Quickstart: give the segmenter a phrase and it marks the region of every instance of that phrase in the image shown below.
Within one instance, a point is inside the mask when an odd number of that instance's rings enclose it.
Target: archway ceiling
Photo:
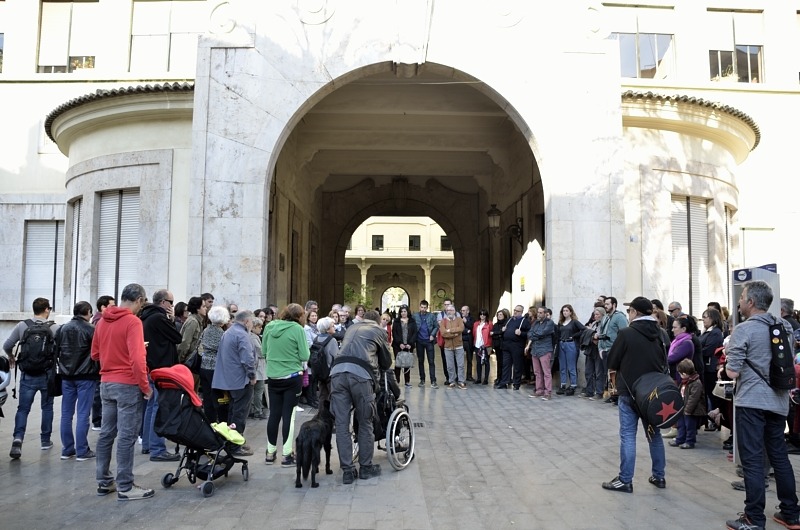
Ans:
[[[327,191],[341,190],[362,177],[399,176],[423,180],[434,178],[449,187],[470,188],[474,191],[489,184],[492,176],[508,174],[508,160],[520,155],[511,151],[522,143],[513,141],[519,132],[504,110],[472,86],[473,82],[464,82],[424,72],[411,79],[398,78],[390,72],[367,77],[337,89],[309,110],[294,131],[298,164],[311,185]]]

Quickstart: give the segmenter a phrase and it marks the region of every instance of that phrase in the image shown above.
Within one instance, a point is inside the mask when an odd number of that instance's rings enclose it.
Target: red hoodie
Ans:
[[[102,317],[97,324],[92,343],[91,354],[92,360],[99,360],[101,367],[101,382],[137,385],[144,394],[148,394],[150,390],[147,377],[146,358],[146,352],[143,333],[143,326],[141,320],[125,307],[113,306],[107,308]]]

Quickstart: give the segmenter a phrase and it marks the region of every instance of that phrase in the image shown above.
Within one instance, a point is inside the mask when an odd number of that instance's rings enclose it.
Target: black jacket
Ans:
[[[466,317],[461,316],[464,323],[464,330],[462,333],[462,342],[469,342],[469,344],[474,344],[473,330],[475,319],[470,315]],[[464,347],[466,348],[466,343]]]
[[[410,347],[410,351],[414,351],[416,346],[418,331],[416,322],[410,315],[407,324],[407,343]],[[402,322],[399,317],[394,320],[392,327],[392,346],[394,350],[399,350],[402,343]]]
[[[491,334],[492,348],[496,351],[498,355],[501,355],[503,344],[503,333],[502,328],[506,322],[506,320],[505,320],[494,323],[491,330]]]
[[[527,334],[530,329],[530,322],[527,317],[511,317],[506,325],[506,329],[503,335],[503,349],[511,352],[522,353],[525,347],[527,340]],[[518,336],[514,331],[520,329],[520,333]]]
[[[620,330],[609,352],[608,363],[608,368],[617,371],[616,380],[616,387],[621,395],[629,395],[628,386],[632,387],[638,378],[646,373],[653,372],[667,373],[667,357],[664,343],[660,336],[658,323],[654,320],[643,318],[635,320],[627,327]]]
[[[63,379],[71,380],[84,379],[99,379],[99,363],[91,360],[91,345],[94,331],[94,327],[82,317],[76,316],[57,330],[55,336],[55,350],[58,362],[58,369]]]
[[[141,315],[143,326],[144,341],[148,343],[147,350],[147,365],[149,370],[165,367],[170,367],[178,363],[177,345],[182,342],[182,334],[178,332],[173,322],[169,320],[164,309],[152,304],[144,306]]]

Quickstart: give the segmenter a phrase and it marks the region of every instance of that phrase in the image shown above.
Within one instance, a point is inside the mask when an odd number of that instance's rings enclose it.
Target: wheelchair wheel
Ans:
[[[389,419],[387,427],[386,446],[387,455],[390,465],[396,470],[401,470],[408,466],[412,460],[414,455],[415,443],[414,428],[410,417],[406,410],[401,408],[394,411]]]

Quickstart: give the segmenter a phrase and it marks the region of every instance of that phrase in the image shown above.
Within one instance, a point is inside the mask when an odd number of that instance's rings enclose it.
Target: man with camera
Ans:
[[[605,298],[604,305],[607,314],[601,321],[597,333],[593,336],[598,342],[598,346],[599,354],[606,368],[608,367],[608,355],[617,337],[619,331],[627,327],[627,320],[625,314],[617,309],[618,302],[615,297],[611,296]],[[614,373],[609,373],[609,389],[611,390],[614,385],[615,377]],[[610,395],[605,403],[616,403],[617,399],[617,395]]]

